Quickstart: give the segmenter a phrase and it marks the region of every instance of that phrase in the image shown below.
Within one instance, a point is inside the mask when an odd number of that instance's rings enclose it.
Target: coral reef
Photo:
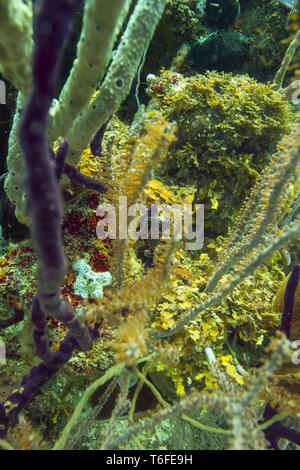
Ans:
[[[7,171],[0,179],[9,200],[3,197],[0,273],[0,447],[9,450],[79,449],[124,450],[274,449],[299,447],[299,287],[299,203],[300,129],[296,109],[289,104],[290,92],[283,79],[298,75],[299,0],[290,16],[290,46],[278,43],[271,53],[271,44],[287,36],[283,26],[290,14],[285,2],[236,1],[150,0],[68,0],[2,1],[0,71],[19,92],[8,143]],[[76,59],[67,71],[68,52],[58,68],[75,17],[79,20]],[[214,59],[216,42],[239,37],[236,51],[227,47],[222,57],[220,46]],[[14,210],[18,220],[29,227],[24,229],[26,239],[20,241],[21,231],[8,215]],[[133,120],[130,102],[130,88],[138,107]],[[201,57],[198,47],[207,42]],[[146,101],[142,85],[150,96]]]

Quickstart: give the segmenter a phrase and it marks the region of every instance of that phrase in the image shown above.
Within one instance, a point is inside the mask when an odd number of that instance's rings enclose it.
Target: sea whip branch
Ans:
[[[82,350],[90,349],[92,345],[92,340],[87,328],[81,326],[79,320],[75,318],[72,306],[60,298],[60,287],[66,273],[66,265],[62,245],[60,224],[62,215],[58,183],[53,164],[50,157],[46,134],[47,130],[48,115],[53,95],[56,75],[56,67],[62,51],[62,47],[70,29],[73,16],[82,0],[42,0],[40,6],[40,11],[37,17],[35,28],[35,49],[33,67],[33,90],[31,96],[20,125],[20,143],[25,159],[25,172],[24,185],[26,189],[29,213],[31,220],[31,233],[39,261],[37,294],[42,311],[53,316],[67,326]]]

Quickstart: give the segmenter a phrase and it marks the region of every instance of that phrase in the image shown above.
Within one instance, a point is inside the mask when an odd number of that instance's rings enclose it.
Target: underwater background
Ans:
[[[0,387],[0,448],[10,450],[105,450],[211,450],[298,449],[300,445],[300,154],[299,47],[300,1],[284,0],[10,0],[0,0]],[[190,229],[176,237],[176,222],[190,209]],[[123,235],[124,212],[127,223],[138,236]],[[166,220],[170,222],[170,233],[165,232]]]

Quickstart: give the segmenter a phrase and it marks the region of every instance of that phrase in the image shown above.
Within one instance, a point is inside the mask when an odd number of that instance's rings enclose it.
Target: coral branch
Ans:
[[[21,322],[24,318],[24,311],[21,306],[17,303],[14,303],[13,307],[15,312],[13,316],[11,318],[7,319],[0,319],[0,329],[4,329],[7,328],[12,325]]]
[[[129,93],[135,75],[144,52],[148,47],[151,39],[165,7],[167,0],[139,0],[131,17],[122,38],[102,85],[99,94],[91,104],[75,119],[71,128],[67,135],[70,147],[67,160],[71,164],[75,166],[78,164],[81,153],[89,144],[98,130],[117,109]]]

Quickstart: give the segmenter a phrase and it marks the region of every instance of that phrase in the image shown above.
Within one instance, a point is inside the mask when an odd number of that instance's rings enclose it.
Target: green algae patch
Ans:
[[[159,178],[166,184],[178,186],[193,186],[197,190],[195,200],[199,203],[204,203],[206,210],[206,226],[219,235],[231,224],[235,214],[262,170],[269,161],[280,139],[289,131],[293,118],[290,107],[281,94],[272,90],[270,86],[260,83],[246,75],[236,75],[213,72],[186,78],[177,73],[166,71],[151,83],[150,88],[153,98],[150,108],[160,108],[168,121],[176,121],[178,125],[177,140],[170,148],[169,152],[158,173]]]

